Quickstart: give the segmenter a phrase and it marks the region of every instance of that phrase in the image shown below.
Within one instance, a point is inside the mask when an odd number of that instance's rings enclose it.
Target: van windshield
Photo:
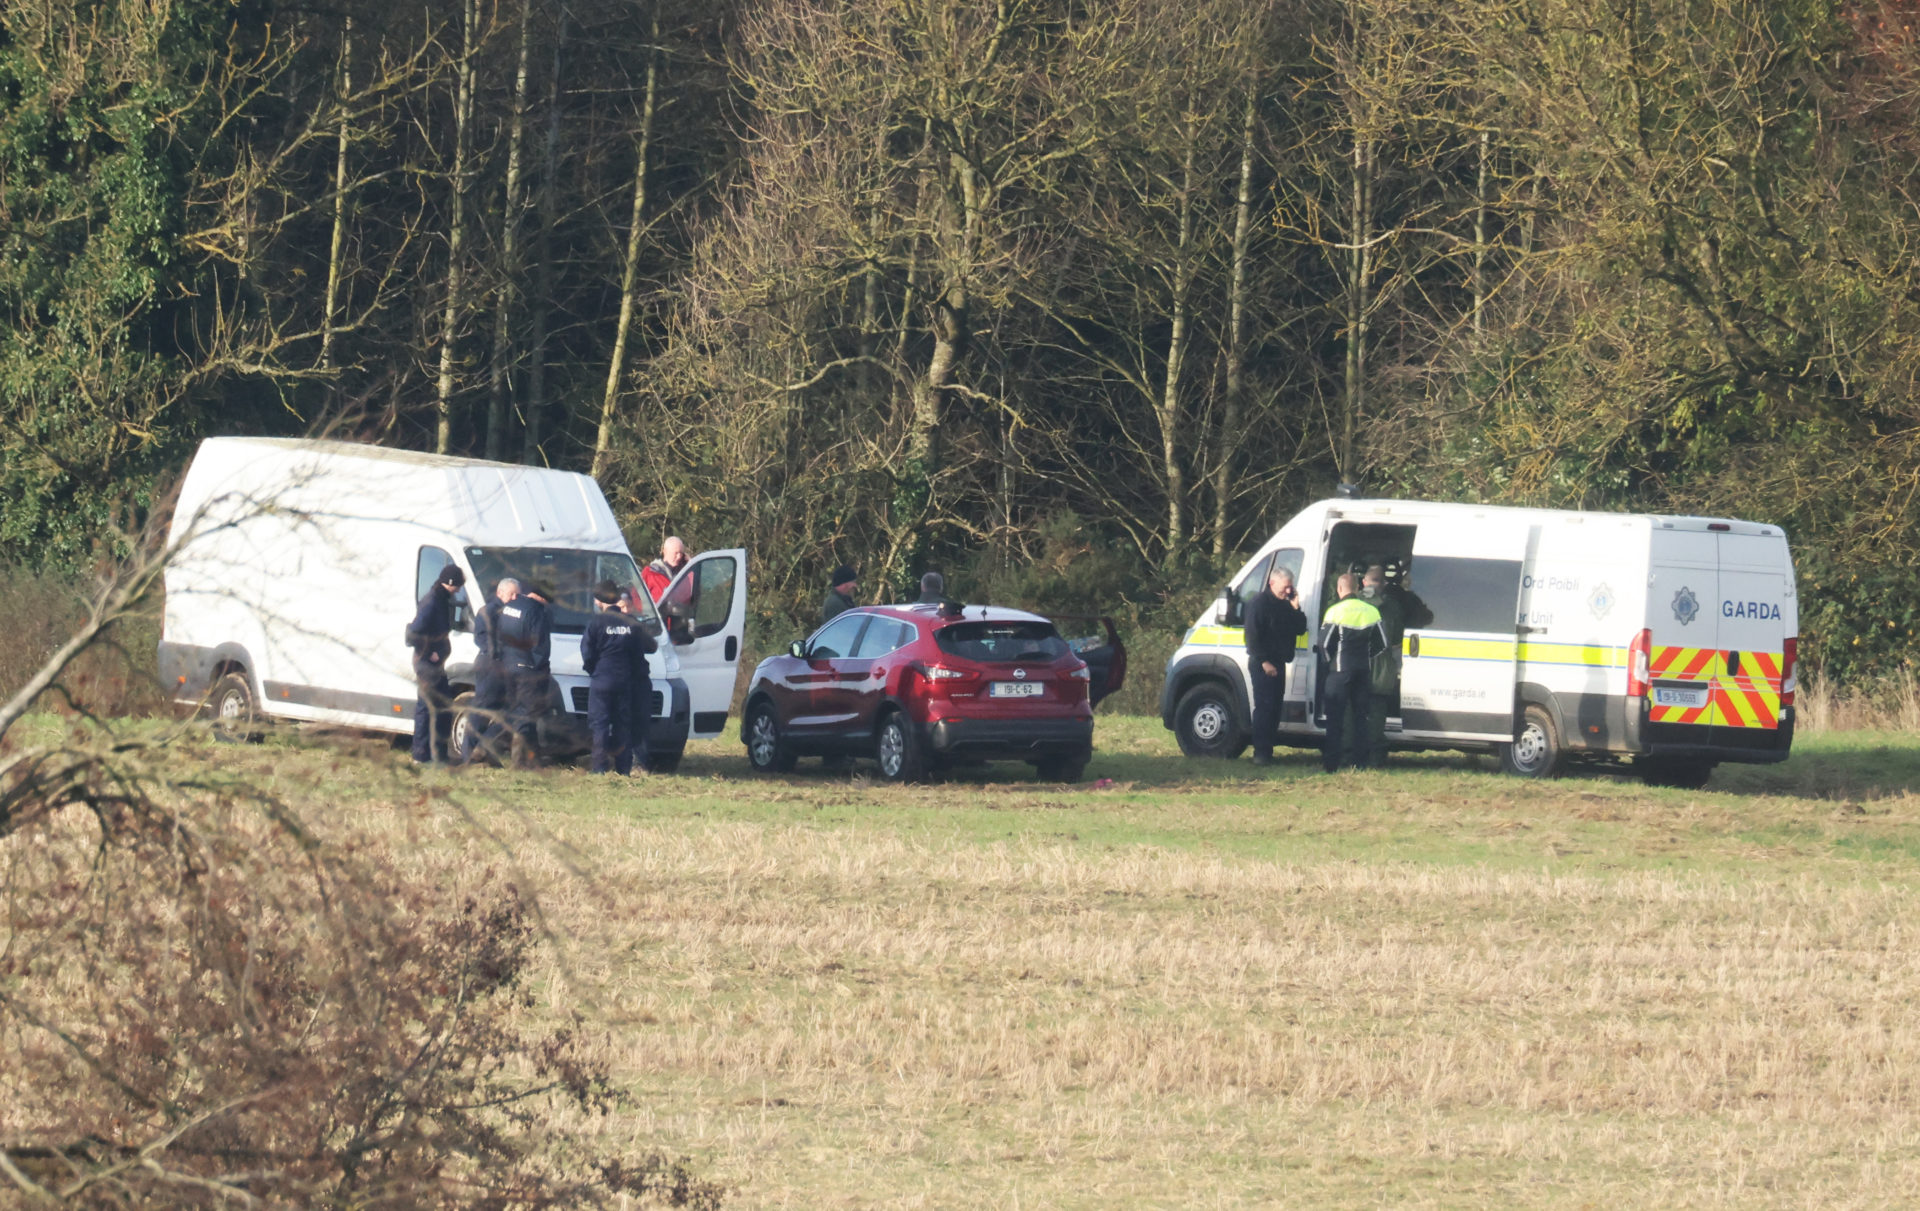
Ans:
[[[491,595],[496,581],[507,576],[518,580],[525,586],[544,584],[553,590],[551,605],[552,630],[556,633],[582,634],[594,610],[592,588],[601,579],[611,580],[622,589],[625,598],[622,608],[639,619],[648,633],[657,638],[662,634],[661,622],[630,555],[620,552],[528,547],[518,548],[490,548],[468,547],[466,553],[481,591]]]

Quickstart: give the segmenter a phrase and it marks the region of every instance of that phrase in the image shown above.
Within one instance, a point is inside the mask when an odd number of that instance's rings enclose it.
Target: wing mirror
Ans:
[[[795,640],[790,645],[788,651],[793,657],[805,659],[807,655],[806,641],[802,640]]]
[[[1215,601],[1213,608],[1212,621],[1215,626],[1228,626],[1233,624],[1233,595],[1230,588],[1222,588]]]

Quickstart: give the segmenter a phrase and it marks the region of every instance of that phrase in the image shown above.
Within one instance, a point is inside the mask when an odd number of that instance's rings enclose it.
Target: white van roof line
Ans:
[[[390,462],[440,468],[466,467],[471,468],[522,469],[528,465],[459,456],[443,455],[333,439],[313,439],[280,437],[224,436],[205,439],[207,443],[214,443],[300,451],[309,453],[373,459]]]
[[[1369,514],[1391,514],[1397,509],[1429,516],[1437,514],[1466,517],[1491,513],[1527,516],[1530,520],[1575,522],[1595,518],[1640,521],[1670,529],[1704,530],[1715,524],[1743,528],[1737,532],[1776,536],[1784,533],[1778,526],[1732,518],[1591,510],[1578,510],[1468,503],[1426,501],[1398,499],[1330,498],[1316,503],[1330,513],[1339,512],[1343,518],[1356,519]]]

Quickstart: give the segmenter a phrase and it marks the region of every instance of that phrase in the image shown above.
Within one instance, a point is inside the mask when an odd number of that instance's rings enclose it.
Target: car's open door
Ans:
[[[710,738],[719,735],[725,727],[736,685],[744,633],[747,598],[747,562],[744,548],[705,552],[690,559],[660,597],[658,608],[690,695],[691,737]]]
[[[1529,532],[1526,524],[1488,517],[1470,521],[1418,522],[1407,581],[1400,709],[1403,736],[1508,741],[1513,740],[1519,629],[1518,611]]]
[[[1052,614],[1051,619],[1063,633],[1070,648],[1089,668],[1089,704],[1097,706],[1101,700],[1122,688],[1127,668],[1127,655],[1113,619],[1106,616]],[[1089,634],[1067,633],[1088,630],[1096,625],[1102,633]]]

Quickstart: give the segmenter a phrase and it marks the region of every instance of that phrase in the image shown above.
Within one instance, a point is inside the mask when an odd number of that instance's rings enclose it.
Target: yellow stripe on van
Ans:
[[[1438,637],[1421,633],[1418,637],[1420,647],[1419,658],[1432,658],[1513,662],[1518,650],[1518,641],[1509,639],[1485,639]],[[1411,646],[1410,639],[1403,639],[1403,655]]]
[[[1195,628],[1186,642],[1191,645],[1198,646],[1233,647],[1245,648],[1244,628],[1210,625]],[[1296,638],[1296,650],[1306,650],[1309,646],[1308,637],[1303,634]]]
[[[1520,660],[1530,663],[1571,665],[1606,668],[1625,668],[1628,663],[1628,648],[1619,647],[1527,641],[1520,644]]]

